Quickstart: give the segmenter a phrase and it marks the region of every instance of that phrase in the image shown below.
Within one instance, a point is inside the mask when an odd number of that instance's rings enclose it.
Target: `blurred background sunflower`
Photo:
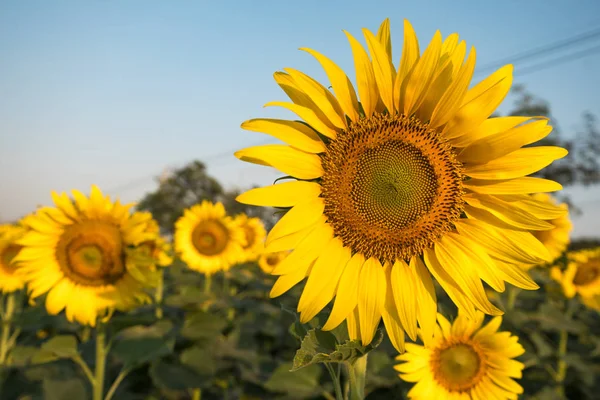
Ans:
[[[563,271],[557,266],[553,267],[551,271],[551,277],[560,284],[566,297],[573,298],[577,293],[581,298],[582,302],[590,308],[600,311],[600,247],[575,251],[567,253],[566,269]]]
[[[244,213],[236,215],[235,222],[239,224],[242,229],[244,230],[246,243],[243,248],[245,254],[244,261],[249,262],[257,261],[264,249],[264,242],[266,235],[266,231],[263,223],[260,218],[252,217],[254,218],[249,217]]]
[[[4,293],[10,293],[22,289],[25,285],[25,281],[21,275],[16,273],[17,265],[14,261],[15,257],[23,247],[15,242],[26,234],[26,228],[19,224],[11,225],[7,224],[0,226],[0,291]]]

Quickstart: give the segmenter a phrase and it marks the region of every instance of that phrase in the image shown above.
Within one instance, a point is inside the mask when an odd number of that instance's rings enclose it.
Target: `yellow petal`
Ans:
[[[301,281],[308,275],[313,264],[312,262],[301,265],[290,273],[285,275],[280,276],[275,283],[272,288],[269,295],[272,298],[278,297],[289,290]]]
[[[477,127],[466,133],[451,140],[450,143],[456,147],[465,147],[478,140],[507,130],[524,123],[540,117],[525,117],[509,116],[507,117],[499,117],[489,118],[484,121]],[[548,119],[544,117],[540,119]]]
[[[503,312],[493,305],[488,299],[486,295],[480,278],[476,273],[476,266],[473,266],[470,258],[464,251],[469,249],[462,248],[459,244],[450,234],[446,234],[438,242],[435,247],[435,253],[440,263],[449,273],[467,296],[480,310],[492,315],[502,315]]]
[[[443,131],[443,134],[448,140],[463,135],[476,128],[491,115],[505,98],[512,84],[512,74],[513,68],[511,64],[503,67],[468,91],[463,99],[463,103],[453,119],[448,122]]]
[[[489,196],[490,197],[494,197],[504,201],[510,202],[514,205],[536,217],[545,220],[556,219],[565,216],[568,212],[566,208],[558,205],[555,205],[545,201],[540,201],[528,195],[507,195]]]
[[[323,198],[316,198],[298,204],[288,211],[274,226],[269,233],[265,244],[267,245],[273,240],[298,231],[317,222],[322,215],[324,210]]]
[[[381,24],[378,30],[377,35],[377,39],[384,49],[385,49],[388,59],[392,61],[392,45],[390,31],[390,23],[389,18],[386,18]]]
[[[497,261],[497,272],[500,277],[507,282],[517,287],[527,290],[536,290],[540,288],[524,270],[523,271],[522,265],[515,265]]]
[[[451,299],[456,304],[458,308],[472,318],[475,316],[475,310],[473,306],[473,302],[469,300],[461,288],[450,274],[446,270],[437,258],[435,251],[432,249],[428,249],[424,251],[424,261],[428,269]]]
[[[264,253],[273,253],[282,251],[289,250],[296,248],[299,244],[312,230],[316,228],[317,224],[321,225],[325,223],[325,218],[321,217],[323,218],[314,224],[307,227],[299,231],[281,237],[271,241],[269,244],[264,247]]]
[[[289,175],[299,179],[315,179],[323,176],[323,170],[321,164],[321,160],[318,156],[298,150],[286,145],[267,145],[255,146],[243,149],[233,153],[240,160],[253,163],[264,164],[271,166]]]
[[[405,19],[404,22],[404,40],[401,60],[400,63],[394,84],[394,101],[397,110],[402,110],[404,103],[406,87],[408,81],[407,77],[410,75],[420,56],[419,44],[417,37],[413,28],[409,21]]]
[[[79,220],[79,215],[72,202],[66,194],[67,193],[61,193],[60,195],[56,192],[53,191],[51,194],[54,202],[58,208],[62,210],[65,214],[75,221]]]
[[[366,346],[371,343],[381,318],[382,310],[385,304],[386,292],[386,280],[383,268],[377,259],[369,258],[364,264],[360,274],[360,283],[358,291],[358,305],[360,332],[362,340],[362,344]]]
[[[363,33],[366,39],[367,44],[373,60],[373,69],[376,82],[379,90],[380,96],[387,110],[392,114],[395,110],[393,96],[393,85],[395,77],[395,70],[386,52],[385,48],[368,29],[363,29]]]
[[[307,95],[319,110],[323,112],[331,124],[338,128],[342,129],[346,129],[346,122],[344,118],[344,114],[337,100],[327,88],[305,74],[297,70],[290,68],[283,68],[292,78],[296,83],[299,89]]]
[[[415,272],[402,260],[397,260],[392,267],[390,280],[397,311],[401,322],[409,337],[416,342],[417,334],[417,292],[415,280]]]
[[[439,60],[442,42],[441,33],[437,30],[431,42],[415,66],[413,71],[408,79],[405,92],[403,110],[405,115],[412,115],[420,105],[424,99],[428,88],[434,78],[435,68]]]
[[[382,311],[382,317],[389,339],[396,350],[402,354],[405,350],[405,330],[400,319],[394,298],[391,282],[391,274],[392,266],[387,262],[383,270],[386,276],[386,288],[387,286],[386,294],[385,305]]]
[[[322,330],[330,330],[336,328],[354,309],[357,305],[359,280],[360,272],[365,261],[364,256],[360,253],[356,253],[347,264],[340,279],[339,284],[336,291],[336,295],[334,305],[329,317]]]
[[[294,180],[276,184],[269,186],[251,189],[243,193],[236,197],[236,201],[245,204],[260,206],[287,207],[291,207],[297,204],[319,196],[321,192],[321,187],[318,183],[312,182]]]
[[[547,179],[532,177],[522,177],[508,180],[493,180],[491,181],[487,180],[471,179],[463,183],[464,187],[475,192],[483,194],[492,194],[496,195],[511,194],[522,194],[550,192],[562,190],[562,185],[557,182]]]
[[[313,109],[295,104],[286,102],[270,102],[266,104],[265,103],[265,107],[274,106],[279,106],[287,109],[291,111],[297,115],[307,123],[311,127],[318,132],[330,138],[335,139],[337,135],[337,130],[334,128],[329,126],[320,119]]]
[[[372,65],[367,53],[360,43],[348,32],[344,31],[349,41],[353,54],[355,65],[357,87],[361,104],[366,116],[369,117],[372,115],[376,108],[379,97],[376,81]]]
[[[465,167],[465,173],[471,177],[479,179],[502,180],[522,177],[538,171],[547,166],[556,160],[564,157],[568,154],[567,150],[559,147],[549,146],[540,146],[519,149],[509,154],[484,164]]]
[[[425,345],[428,346],[433,339],[436,322],[437,306],[437,302],[435,290],[431,276],[420,257],[413,257],[409,263],[416,273],[417,303],[417,318],[421,331],[421,336]]]
[[[466,63],[461,67],[457,77],[443,94],[432,114],[431,119],[430,126],[434,128],[438,127],[448,122],[458,110],[468,89],[474,71],[476,59],[476,52],[474,48],[472,48]]]
[[[359,324],[359,320],[358,305],[354,310],[354,311],[349,314],[346,320],[348,332],[350,340],[361,340],[360,328]]]
[[[303,50],[314,56],[319,62],[325,71],[338,100],[340,106],[344,112],[353,122],[357,122],[359,118],[358,109],[358,101],[355,90],[350,80],[346,75],[343,70],[327,57],[311,49],[306,48],[302,48],[299,50]]]
[[[68,278],[63,278],[52,288],[48,294],[46,301],[46,309],[50,315],[56,315],[60,313],[66,306],[71,300],[71,292],[73,288],[73,284]]]
[[[540,120],[518,126],[514,128],[477,140],[466,147],[459,153],[458,160],[465,164],[482,164],[506,155],[524,146],[538,141],[544,138],[552,131],[552,127],[547,125],[547,120]]]
[[[473,207],[485,210],[509,225],[526,230],[547,230],[553,228],[553,225],[536,217],[528,212],[507,202],[501,200],[491,195],[477,195],[476,197],[471,195],[465,195],[464,198],[467,203]]]
[[[350,249],[343,246],[341,240],[337,239],[332,239],[321,255],[314,264],[298,304],[298,310],[300,313],[300,322],[305,323],[309,321],[317,315],[333,298],[341,276],[350,258]]]
[[[300,150],[310,153],[320,153],[325,151],[325,146],[315,131],[308,126],[300,122],[276,119],[251,119],[241,124],[241,128],[252,131],[266,133]]]
[[[333,230],[330,224],[322,222],[316,225],[312,231],[307,235],[303,239],[291,253],[282,261],[276,266],[272,272],[275,275],[284,275],[290,273],[297,268],[298,265],[302,263],[311,262],[321,255],[333,237]]]

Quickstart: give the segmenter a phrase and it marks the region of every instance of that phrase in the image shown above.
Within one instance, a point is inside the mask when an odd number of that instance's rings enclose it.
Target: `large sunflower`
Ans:
[[[454,33],[444,40],[438,31],[422,54],[411,24],[405,22],[404,48],[398,69],[392,64],[389,22],[385,20],[376,36],[363,29],[370,54],[346,31],[354,56],[358,97],[349,78],[335,63],[316,51],[303,48],[321,63],[336,95],[308,76],[292,68],[275,74],[275,80],[293,101],[267,103],[294,111],[303,121],[255,119],[244,122],[241,128],[268,133],[288,144],[250,147],[236,152],[238,159],[275,168],[296,179],[240,194],[239,202],[261,206],[292,207],[267,235],[266,252],[295,248],[294,252],[273,271],[280,276],[270,294],[277,297],[308,276],[298,307],[303,322],[311,319],[336,296],[333,309],[324,329],[332,329],[347,318],[365,344],[370,342],[382,316],[395,348],[403,349],[404,330],[415,340],[418,322],[423,329],[426,342],[432,336],[437,308],[431,273],[460,308],[473,317],[476,308],[491,314],[502,314],[485,296],[482,279],[498,292],[504,290],[504,281],[529,290],[539,287],[519,268],[520,263],[537,264],[550,260],[547,250],[528,230],[545,230],[553,226],[544,220],[558,218],[565,210],[547,207],[529,197],[528,193],[561,190],[558,182],[526,176],[567,155],[567,151],[557,147],[520,147],[534,143],[551,133],[547,120],[527,117],[489,117],[507,94],[512,82],[512,66],[503,67],[469,90],[475,63],[474,48],[465,60],[466,46]]]
[[[569,236],[573,226],[570,220],[568,212],[568,205],[565,203],[558,204],[556,200],[551,196],[545,193],[538,193],[531,196],[536,200],[546,204],[552,207],[559,207],[564,209],[565,213],[557,218],[548,221],[552,226],[552,228],[548,230],[539,230],[530,232],[541,242],[542,242],[549,252],[552,261],[558,258],[567,248],[570,242]]]
[[[567,253],[567,269],[563,272],[557,267],[551,268],[551,277],[561,285],[564,293],[567,298],[572,298],[577,294],[579,294],[583,303],[589,307],[600,311],[600,247],[592,249],[579,250]]]
[[[29,296],[34,299],[47,292],[46,305],[47,311],[54,316],[64,309],[68,320],[95,326],[98,317],[103,317],[112,310],[128,310],[149,299],[143,288],[155,284],[156,278],[153,260],[137,247],[142,242],[153,239],[154,235],[147,232],[147,219],[132,216],[129,210],[132,205],[122,205],[118,200],[113,203],[108,196],[104,196],[96,186],[92,186],[90,198],[73,189],[74,202],[66,193],[52,195],[56,207],[43,207],[22,222],[32,229],[16,242],[23,247],[13,261],[19,263],[19,271],[28,283]]]
[[[26,230],[23,226],[17,225],[7,225],[0,226],[0,291],[4,293],[8,293],[23,289],[25,282],[22,276],[16,273],[17,265],[13,260],[22,247],[15,242],[25,235]]]
[[[173,261],[173,257],[171,256],[172,246],[165,238],[160,235],[160,229],[158,224],[150,212],[143,211],[141,212],[137,212],[135,216],[147,222],[147,227],[146,231],[152,234],[156,238],[144,242],[140,244],[141,248],[146,250],[151,257],[155,260],[156,265],[163,267],[166,267],[171,265]]]
[[[231,266],[244,260],[244,252],[243,247],[246,242],[244,230],[229,216],[227,216],[223,204],[219,202],[214,204],[206,200],[201,203],[183,211],[185,213],[176,221],[174,242],[176,251],[184,262],[192,269],[207,274],[211,274],[221,270],[228,270]]]
[[[246,242],[243,248],[245,254],[244,261],[256,261],[264,250],[264,242],[266,235],[266,231],[260,218],[251,218],[242,213],[235,217],[235,222],[244,230]]]
[[[523,388],[512,378],[521,378],[524,364],[512,359],[524,353],[524,349],[518,342],[518,337],[506,332],[497,332],[502,322],[502,317],[493,318],[486,326],[482,327],[483,313],[477,313],[476,318],[471,321],[461,314],[451,325],[443,315],[438,314],[438,324],[435,328],[434,339],[428,348],[410,343],[406,345],[407,352],[396,358],[404,363],[395,366],[403,380],[417,383],[408,393],[409,399],[470,399],[475,400],[502,399],[516,399],[518,394],[523,393]]]

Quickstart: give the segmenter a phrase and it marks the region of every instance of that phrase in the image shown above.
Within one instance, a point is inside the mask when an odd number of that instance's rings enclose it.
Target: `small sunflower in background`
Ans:
[[[245,255],[244,261],[249,262],[257,260],[264,250],[264,242],[266,235],[266,231],[262,222],[259,218],[254,217],[252,218],[243,213],[235,216],[235,222],[244,230],[246,243],[243,247]]]
[[[15,242],[23,236],[28,231],[22,226],[17,224],[13,225],[8,224],[0,226],[0,291],[3,293],[9,293],[23,289],[26,284],[22,276],[16,273],[17,265],[14,261],[15,257],[23,247]]]
[[[147,223],[147,232],[151,233],[156,238],[144,242],[140,244],[140,248],[147,250],[149,255],[153,258],[158,266],[165,267],[170,266],[173,262],[173,257],[171,256],[172,246],[165,238],[160,235],[160,229],[158,224],[150,212],[144,211],[135,213],[135,215]]]
[[[189,268],[209,275],[221,270],[228,270],[231,266],[244,260],[245,232],[231,217],[227,215],[223,204],[219,202],[215,204],[205,200],[201,204],[195,205],[188,209],[184,210],[184,214],[176,221],[174,243],[176,252]]]
[[[268,273],[266,274],[271,274],[276,267],[289,255],[290,251],[281,251],[279,252],[267,253],[263,253],[260,257],[258,261],[259,266],[263,272]]]
[[[568,154],[566,149],[552,146],[531,146],[552,132],[547,119],[527,116],[491,117],[511,89],[513,78],[513,65],[504,66],[475,85],[471,85],[477,53],[454,33],[444,38],[438,30],[423,51],[410,22],[404,23],[404,44],[399,66],[393,65],[389,20],[384,20],[376,34],[363,28],[367,48],[345,30],[355,61],[357,91],[346,73],[330,59],[315,50],[302,48],[321,64],[330,82],[326,86],[292,67],[274,74],[274,79],[292,101],[267,103],[295,113],[302,121],[271,119],[252,119],[241,124],[242,129],[266,133],[286,143],[255,146],[234,153],[239,160],[276,168],[289,178],[284,182],[247,191],[236,198],[240,203],[289,209],[267,235],[265,251],[294,250],[272,273],[279,276],[270,293],[275,298],[307,278],[298,306],[301,322],[308,322],[333,300],[332,312],[322,329],[331,330],[346,320],[351,329],[351,337],[369,345],[382,318],[394,347],[403,352],[405,331],[414,341],[420,326],[426,345],[433,336],[437,307],[432,275],[461,310],[473,318],[477,309],[495,316],[503,313],[486,298],[482,280],[499,293],[505,291],[505,282],[524,289],[535,290],[539,286],[523,271],[522,264],[534,265],[551,261],[547,249],[528,231],[552,229],[552,221],[567,211],[530,199],[530,193],[560,191],[560,183],[529,176]]]
[[[551,277],[561,285],[565,297],[572,298],[578,293],[582,302],[590,308],[600,311],[600,247],[592,249],[579,250],[567,253],[567,265],[566,270],[562,271],[556,266],[551,268]]]
[[[555,219],[545,221],[553,225],[552,229],[532,231],[531,232],[547,249],[553,262],[567,249],[570,242],[570,233],[573,227],[572,223],[569,217],[568,206],[565,202],[560,204],[551,195],[544,193],[538,193],[531,196],[533,199],[541,203],[546,204],[550,207],[560,207],[566,211],[564,214]]]
[[[64,310],[68,320],[95,327],[97,319],[106,317],[114,310],[127,311],[150,299],[144,289],[156,283],[155,262],[136,246],[156,237],[147,231],[147,219],[130,214],[131,205],[123,205],[118,200],[113,202],[94,185],[89,197],[76,190],[71,191],[75,200],[70,199],[66,193],[51,193],[56,207],[42,207],[22,221],[30,230],[15,243],[23,247],[13,261],[19,263],[19,272],[27,282],[29,295],[32,300],[46,293],[46,308],[49,314],[55,315]]]
[[[499,400],[516,399],[524,390],[514,379],[522,377],[523,364],[513,359],[524,353],[524,349],[518,341],[518,337],[506,332],[497,332],[502,322],[502,317],[495,317],[486,325],[482,327],[484,315],[478,312],[475,320],[470,320],[461,314],[452,324],[438,313],[433,342],[427,348],[416,344],[406,344],[406,352],[395,359],[404,362],[394,367],[400,374],[402,380],[416,383],[408,393],[409,399],[463,399],[482,400],[495,399]]]

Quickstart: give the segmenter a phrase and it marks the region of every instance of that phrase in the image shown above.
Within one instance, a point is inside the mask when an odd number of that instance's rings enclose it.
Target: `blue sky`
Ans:
[[[77,188],[87,193],[93,182],[109,193],[131,202],[156,187],[153,178],[167,167],[178,167],[194,159],[206,160],[210,172],[228,186],[246,187],[253,183],[266,184],[278,176],[275,172],[236,161],[231,153],[236,149],[265,142],[266,136],[241,130],[238,125],[248,118],[288,116],[283,110],[261,108],[266,102],[286,99],[271,77],[273,72],[289,66],[327,82],[317,62],[298,47],[309,47],[326,54],[354,76],[351,53],[342,28],[361,38],[362,26],[375,31],[383,18],[390,17],[395,63],[401,56],[402,18],[410,19],[423,46],[439,28],[445,36],[455,31],[477,50],[479,66],[599,27],[600,4],[597,0],[494,1],[312,1],[296,2],[268,1],[20,1],[1,1],[0,6],[0,219],[10,220],[33,210],[37,204],[51,204],[50,191]],[[516,64],[515,83],[524,83],[531,92],[549,101],[564,134],[575,131],[584,109],[600,115],[600,75],[600,52],[587,57],[519,77],[520,64]],[[600,190],[575,190],[575,194],[591,212],[600,202]],[[581,221],[575,234],[595,233]],[[509,111],[512,99],[508,98],[499,111]],[[522,68],[545,60],[540,58]]]

